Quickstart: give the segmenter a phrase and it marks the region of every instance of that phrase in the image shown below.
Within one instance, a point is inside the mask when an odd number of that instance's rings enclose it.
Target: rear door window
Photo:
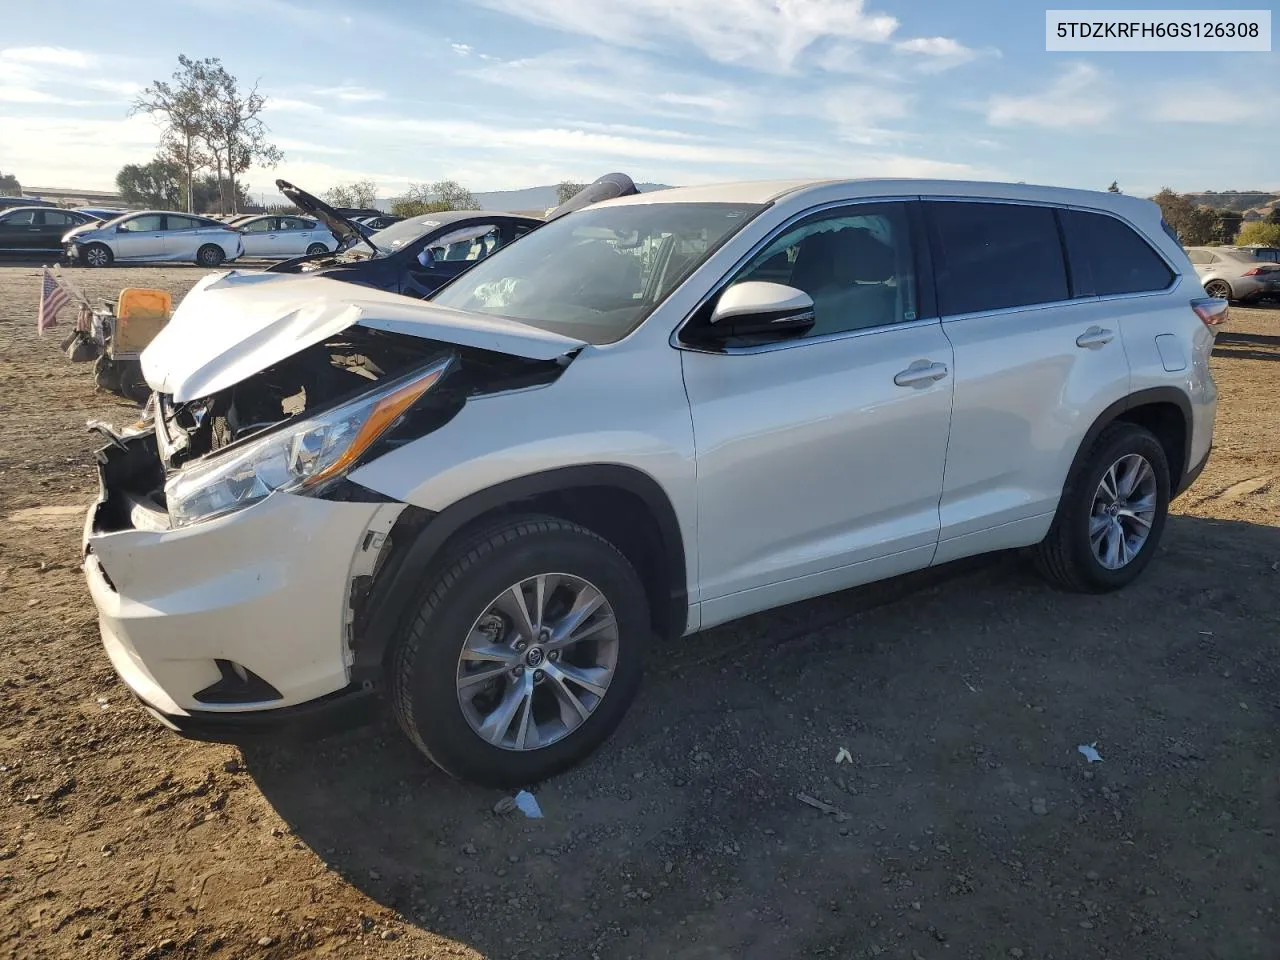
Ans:
[[[1054,209],[1026,204],[981,202],[931,201],[924,205],[932,225],[936,282],[940,314],[948,316],[1062,301],[1069,297],[1066,265]]]
[[[1112,216],[1073,210],[1062,210],[1061,214],[1071,262],[1076,296],[1096,295],[1102,296],[1166,290],[1174,279],[1173,271],[1140,235],[1125,223]]]
[[[1187,253],[1189,259],[1192,264],[1198,264],[1203,265],[1211,262],[1211,255],[1205,251],[1199,250],[1189,250]]]

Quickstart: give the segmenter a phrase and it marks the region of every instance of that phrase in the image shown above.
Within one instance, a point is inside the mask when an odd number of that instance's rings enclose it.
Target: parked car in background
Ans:
[[[88,224],[99,224],[98,220],[82,212],[60,209],[44,206],[25,206],[0,210],[0,253],[12,253],[29,254],[61,251],[62,237],[70,229]]]
[[[356,222],[361,223],[375,231],[384,229],[402,220],[404,218],[394,215],[382,215],[375,217],[367,217],[353,218]]]
[[[99,454],[100,496],[85,524],[84,568],[108,656],[126,685],[171,728],[214,741],[338,728],[385,696],[412,744],[451,774],[498,787],[536,783],[584,757],[614,730],[635,695],[650,645],[790,603],[988,551],[1027,548],[1046,579],[1067,591],[1101,593],[1130,585],[1157,556],[1169,505],[1200,473],[1211,452],[1217,393],[1208,361],[1228,304],[1207,296],[1155,204],[1131,196],[1010,184],[865,179],[712,185],[628,196],[561,216],[480,260],[425,302],[309,276],[233,273],[200,281],[142,357],[154,395],[149,421],[115,437]]]
[[[456,211],[431,214],[400,220],[380,232],[344,216],[325,202],[281,179],[276,184],[289,201],[324,223],[338,240],[338,251],[289,260],[268,268],[271,273],[320,273],[335,279],[422,298],[484,257],[538,227],[543,221],[528,217],[481,211]]]
[[[0,210],[16,207],[32,206],[49,207],[56,207],[56,203],[49,201],[36,198],[26,197],[22,197],[0,196]]]
[[[117,218],[104,224],[88,225],[69,231],[63,238],[64,257],[69,261],[92,267],[106,267],[115,262],[189,261],[205,267],[216,267],[225,261],[236,260],[243,252],[242,235],[229,225],[201,216],[163,211],[140,211]]]
[[[115,219],[129,212],[124,209],[82,207],[76,208],[77,212],[86,214],[93,218],[103,222]]]
[[[1280,264],[1260,259],[1239,248],[1221,246],[1217,247],[1186,247],[1186,253],[1202,282],[1205,291],[1211,296],[1244,302],[1280,295]]]
[[[332,233],[315,220],[296,216],[257,215],[230,224],[243,235],[244,257],[267,259],[285,259],[323,254],[337,249],[338,242]]]
[[[1233,248],[1248,254],[1261,260],[1274,263],[1280,263],[1280,248],[1263,246],[1242,246]]]

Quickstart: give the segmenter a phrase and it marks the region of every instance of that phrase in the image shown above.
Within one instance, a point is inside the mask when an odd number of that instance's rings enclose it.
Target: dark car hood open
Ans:
[[[311,215],[322,221],[338,240],[340,248],[353,239],[366,245],[375,256],[378,252],[376,246],[368,239],[368,235],[353,221],[343,216],[323,201],[283,179],[277,179],[276,184],[281,193],[304,213]]]
[[[548,222],[592,204],[619,197],[635,195],[640,192],[631,178],[627,174],[617,172],[604,175],[586,186],[571,198],[550,211],[545,218]]]

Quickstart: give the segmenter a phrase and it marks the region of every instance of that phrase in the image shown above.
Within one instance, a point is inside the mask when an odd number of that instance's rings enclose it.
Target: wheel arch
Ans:
[[[466,496],[438,513],[412,506],[403,511],[390,533],[392,543],[387,558],[354,602],[352,680],[367,685],[381,685],[393,642],[412,610],[412,602],[451,546],[508,517],[535,512],[582,524],[611,542],[628,558],[643,582],[657,633],[674,637],[684,633],[688,615],[687,569],[684,540],[673,504],[659,483],[638,468],[615,464],[590,464],[570,466],[518,477]]]
[[[1189,397],[1177,387],[1154,387],[1138,391],[1109,406],[1097,417],[1084,436],[1073,458],[1064,483],[1074,476],[1097,438],[1106,427],[1116,422],[1130,422],[1149,430],[1159,441],[1166,452],[1170,473],[1171,498],[1183,492],[1184,480],[1190,476],[1189,454],[1192,447],[1193,413]]]

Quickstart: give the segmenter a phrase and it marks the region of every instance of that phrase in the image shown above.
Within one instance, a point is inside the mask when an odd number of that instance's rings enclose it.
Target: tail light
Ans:
[[[1229,320],[1229,306],[1227,300],[1207,297],[1192,299],[1191,307],[1198,317],[1209,329],[1215,331]]]
[[[1254,277],[1276,272],[1278,268],[1274,266],[1259,266],[1251,269],[1241,275],[1245,277]]]

